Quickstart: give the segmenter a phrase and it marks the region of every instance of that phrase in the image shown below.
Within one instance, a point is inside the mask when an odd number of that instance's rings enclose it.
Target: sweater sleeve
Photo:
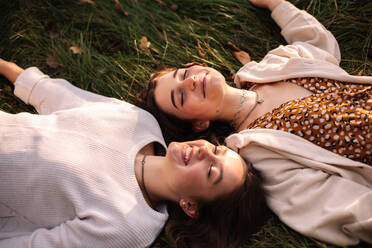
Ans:
[[[26,68],[26,70],[20,74],[15,82],[14,94],[27,104],[31,104],[36,109],[39,114],[49,114],[59,110],[74,108],[89,102],[112,102],[117,100],[115,99],[106,97],[83,90],[76,87],[64,79],[53,79],[43,73],[36,67]]]
[[[138,248],[147,247],[150,245],[140,241],[140,238],[129,230],[120,230],[121,227],[117,228],[108,223],[104,226],[100,225],[94,218],[86,219],[82,219],[77,218],[65,222],[58,226],[51,229],[47,229],[41,228],[36,230],[29,235],[0,240],[0,248],[6,248],[10,247],[15,248],[69,248],[73,247],[77,248],[90,247],[113,248],[128,247]]]
[[[339,47],[337,41],[333,35],[320,23],[312,16],[305,11],[300,10],[290,3],[285,1],[277,6],[272,13],[272,17],[280,27],[282,29],[281,33],[288,43],[293,45],[300,44],[304,44],[313,46],[318,48],[334,56],[337,60],[339,62],[341,58]]]

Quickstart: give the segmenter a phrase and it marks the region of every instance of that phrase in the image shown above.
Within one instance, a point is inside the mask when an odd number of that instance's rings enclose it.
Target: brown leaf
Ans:
[[[83,4],[89,4],[93,6],[96,6],[95,2],[92,0],[79,0],[78,4],[82,5]]]
[[[201,58],[206,59],[206,54],[200,44],[199,39],[197,43],[198,49],[198,54]]]
[[[156,2],[158,2],[161,6],[165,7],[168,5],[166,3],[161,0],[156,0]]]
[[[122,4],[118,1],[120,0],[114,0],[116,8],[123,14],[126,16],[128,16],[128,12],[127,12],[123,9]]]
[[[72,54],[77,54],[81,55],[82,53],[82,52],[81,48],[80,48],[75,45],[71,46],[69,49],[74,53]]]
[[[234,50],[236,51],[240,51],[240,49],[234,44],[230,41],[228,41],[227,44],[229,46]]]
[[[235,51],[237,52],[232,52],[234,56],[238,61],[244,65],[251,61],[249,54],[247,52],[243,51]]]
[[[176,4],[172,4],[170,8],[171,10],[176,11],[177,11],[178,7],[178,5]]]
[[[52,53],[50,55],[49,53],[46,59],[46,64],[51,68],[55,69],[60,65],[57,57]]]
[[[150,53],[150,50],[149,49],[151,44],[148,40],[146,36],[143,36],[140,41],[139,47],[140,49],[141,50],[147,53]]]
[[[158,54],[160,54],[159,50],[155,48],[151,47],[151,50]]]
[[[362,76],[362,75],[364,71],[364,69],[363,69],[359,71],[357,75],[358,76]]]

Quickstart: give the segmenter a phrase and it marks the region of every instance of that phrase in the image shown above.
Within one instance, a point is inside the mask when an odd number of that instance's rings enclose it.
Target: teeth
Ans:
[[[187,165],[190,159],[190,156],[192,149],[191,147],[187,147],[185,152],[184,161],[186,165]]]

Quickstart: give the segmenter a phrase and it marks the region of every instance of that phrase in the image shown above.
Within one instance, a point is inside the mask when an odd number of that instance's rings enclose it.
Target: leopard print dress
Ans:
[[[299,99],[287,102],[260,117],[250,124],[245,128],[266,128],[286,131],[299,136],[321,147],[345,157],[371,165],[372,163],[372,86],[359,84],[344,83],[333,80],[318,78],[299,78],[287,80],[287,82],[299,85],[313,92],[312,95]]]

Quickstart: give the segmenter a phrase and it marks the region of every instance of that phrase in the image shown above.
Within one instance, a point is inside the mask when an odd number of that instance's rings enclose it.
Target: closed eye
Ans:
[[[186,70],[184,71],[183,80],[185,80],[187,75],[188,70]]]
[[[214,164],[215,163],[211,162],[209,167],[208,174],[208,179],[210,177],[212,170],[212,169],[214,165]],[[217,154],[217,148],[219,147],[215,146],[213,152],[215,154]]]
[[[210,178],[212,170],[213,165],[214,166],[213,162],[211,162],[209,167],[208,174],[208,178]]]

